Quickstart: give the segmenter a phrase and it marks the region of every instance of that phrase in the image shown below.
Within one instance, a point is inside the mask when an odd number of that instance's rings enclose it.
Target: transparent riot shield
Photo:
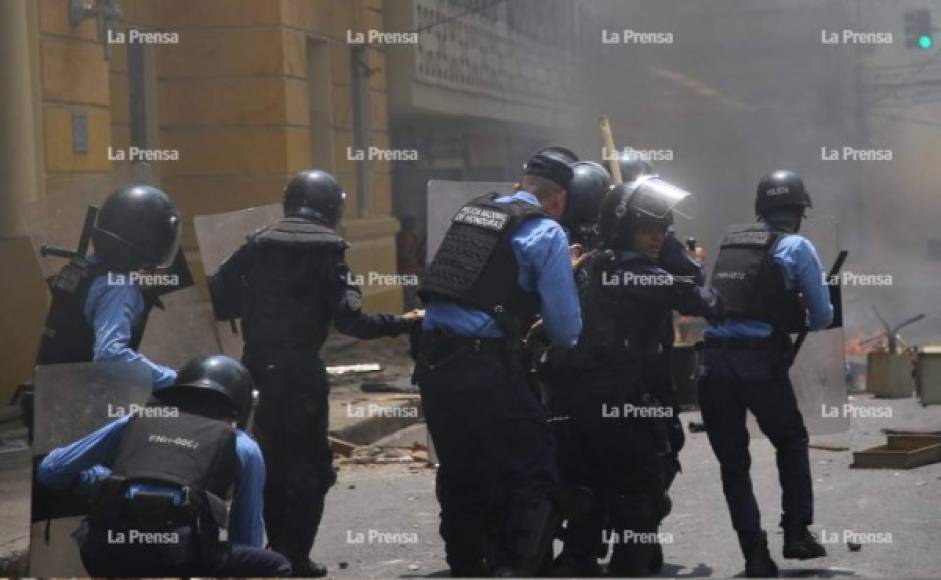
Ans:
[[[813,435],[820,435],[844,432],[849,428],[849,418],[845,416],[844,409],[847,400],[845,349],[843,327],[838,327],[821,331],[808,333],[790,373],[791,379],[808,432]],[[819,255],[824,272],[828,272],[840,253],[838,226],[834,220],[823,217],[813,217],[803,222],[801,233],[813,243]]]
[[[463,205],[475,198],[489,193],[496,192],[513,194],[513,184],[509,182],[468,182],[437,180],[429,180],[428,185],[427,208],[427,256],[429,261],[433,258],[454,216]]]
[[[133,411],[133,406],[145,404],[151,393],[151,380],[148,368],[140,363],[86,363],[40,366],[35,368],[35,429],[32,450],[34,467],[32,485],[30,547],[30,575],[36,577],[75,577],[88,576],[81,562],[76,543],[71,536],[87,513],[89,496],[83,494],[55,491],[45,487],[36,480],[36,467],[51,450],[79,439],[121,416]]]
[[[209,215],[199,215],[194,217],[194,226],[204,273],[209,277],[216,273],[222,263],[245,242],[248,235],[282,217],[283,213],[281,205],[273,204],[248,209]],[[215,321],[213,327],[223,353],[239,359],[242,353],[242,337],[236,333],[234,324],[223,321]]]

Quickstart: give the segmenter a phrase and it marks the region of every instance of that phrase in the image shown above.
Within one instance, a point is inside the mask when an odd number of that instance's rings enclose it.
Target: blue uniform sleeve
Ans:
[[[123,430],[130,417],[123,417],[109,423],[83,438],[68,445],[54,449],[46,456],[37,468],[37,476],[41,484],[59,490],[75,489],[88,490],[101,480],[109,476],[111,472],[109,468],[115,458]]]
[[[519,282],[524,289],[538,292],[541,302],[541,312],[547,334],[554,344],[568,348],[575,346],[582,327],[582,319],[566,235],[558,223],[549,219],[532,219],[522,225],[514,236],[513,244],[520,270]]]
[[[128,284],[109,284],[106,276],[101,276],[92,283],[85,305],[85,315],[95,332],[94,361],[104,362],[139,361],[149,367],[154,388],[160,388],[171,385],[176,379],[176,372],[172,369],[156,364],[131,348],[130,343],[133,323],[143,313],[144,307],[143,297],[139,287]]]
[[[228,533],[229,541],[236,544],[259,547],[263,545],[264,532],[263,513],[263,493],[266,475],[264,460],[259,447],[245,432],[239,430],[236,442],[241,469],[238,483],[231,508]]]
[[[816,251],[812,244],[804,236],[792,235],[781,240],[775,252],[774,258],[784,270],[786,279],[791,288],[797,287],[803,294],[809,312],[808,323],[809,330],[820,330],[829,326],[833,318],[833,307],[830,302],[828,289],[824,283],[822,266]]]

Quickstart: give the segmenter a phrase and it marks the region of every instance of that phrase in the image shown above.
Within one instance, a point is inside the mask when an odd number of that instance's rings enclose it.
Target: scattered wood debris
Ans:
[[[333,376],[339,376],[354,373],[358,373],[377,372],[382,370],[380,363],[362,363],[360,364],[327,366],[326,368],[327,374]]]

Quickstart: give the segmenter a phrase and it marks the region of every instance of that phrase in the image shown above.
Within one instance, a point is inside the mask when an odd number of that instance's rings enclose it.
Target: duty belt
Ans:
[[[457,335],[448,330],[440,329],[435,329],[423,332],[421,341],[420,356],[430,369],[438,367],[470,353],[489,353],[506,355],[509,351],[506,337],[488,337],[490,338]]]
[[[423,341],[425,345],[443,347],[451,346],[458,347],[463,347],[475,352],[480,352],[488,350],[501,350],[507,348],[507,339],[504,337],[482,337],[466,336],[454,334],[448,331],[437,330],[427,331],[423,334]]]

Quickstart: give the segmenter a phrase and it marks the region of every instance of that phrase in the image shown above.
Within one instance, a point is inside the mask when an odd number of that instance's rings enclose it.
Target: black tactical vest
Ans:
[[[418,293],[425,303],[440,298],[491,314],[507,335],[518,335],[539,310],[538,294],[524,291],[518,284],[519,268],[511,243],[513,234],[526,219],[547,216],[540,207],[521,201],[497,204],[498,192],[475,198],[458,211],[423,279]]]
[[[646,301],[632,300],[616,281],[623,280],[625,273],[649,270],[650,264],[634,252],[597,251],[592,253],[576,274],[576,279],[583,320],[582,333],[573,349],[555,349],[553,363],[557,370],[604,374],[625,374],[625,368],[634,367],[630,374],[638,375],[646,358],[661,351],[661,329],[673,311]]]
[[[156,538],[172,534],[172,540],[145,551],[152,553],[158,548],[162,559],[172,559],[174,565],[196,560],[208,562],[219,555],[219,531],[227,526],[224,498],[238,479],[239,461],[236,449],[237,430],[226,422],[178,410],[177,416],[136,416],[130,419],[123,432],[110,477],[102,483],[92,501],[89,516],[91,534],[83,549],[104,550],[115,549],[113,538],[120,533],[126,537],[139,532],[154,533]],[[166,484],[181,490],[181,502],[172,501],[172,496],[158,492],[139,492],[131,498],[127,493],[132,483]],[[174,410],[174,407],[147,406],[147,409]]]
[[[326,338],[331,322],[330,301],[323,293],[335,291],[331,276],[335,275],[337,263],[341,260],[348,245],[333,229],[296,216],[282,219],[252,235],[248,242],[249,256],[242,301],[242,327],[247,347],[279,346],[320,348]]]
[[[754,224],[747,226],[733,226],[723,240],[711,278],[711,285],[722,297],[726,316],[730,318],[762,321],[772,325],[777,332],[790,333],[799,332],[806,327],[806,311],[797,289],[787,290],[783,272],[773,258],[778,243],[787,234],[773,231],[763,224]]]
[[[37,356],[36,365],[88,362],[93,360],[94,353],[95,333],[84,312],[89,290],[93,282],[99,277],[108,275],[109,269],[102,263],[78,265],[69,262],[57,275],[49,279],[49,284],[52,295],[52,303],[46,319]],[[154,302],[144,293],[145,309],[139,318],[133,322],[129,347],[137,351],[141,342],[149,314]]]

